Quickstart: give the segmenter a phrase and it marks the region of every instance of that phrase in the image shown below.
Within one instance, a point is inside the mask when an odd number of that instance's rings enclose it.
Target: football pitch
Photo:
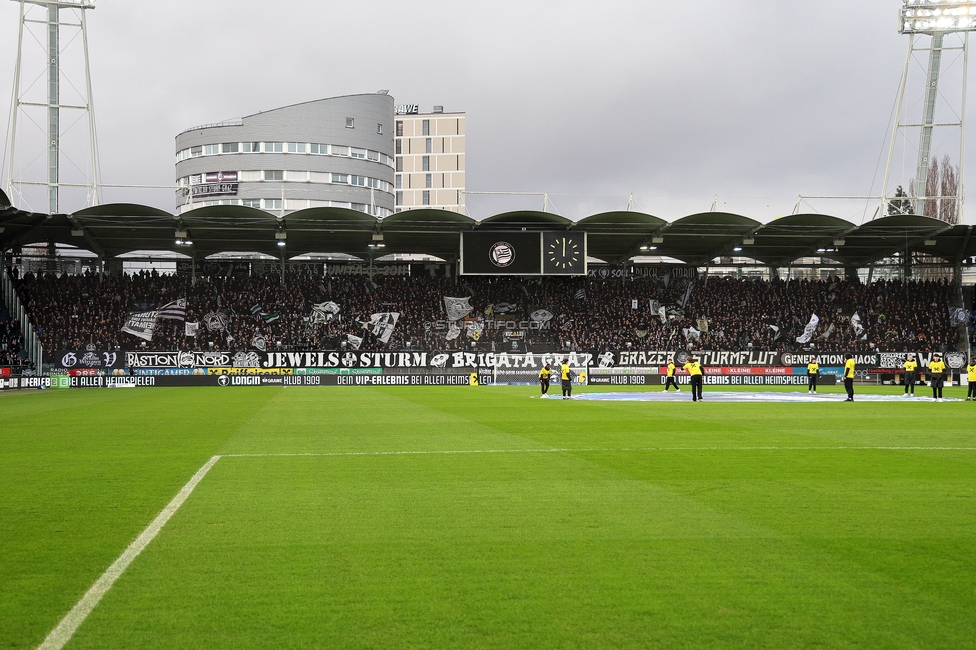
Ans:
[[[49,638],[70,648],[976,648],[976,402],[692,403],[688,401],[539,400],[531,387],[333,387],[237,388],[203,387],[19,392],[0,395],[0,648],[34,648]],[[146,544],[70,632],[51,634],[138,537]],[[897,394],[898,388],[861,389],[865,393]],[[964,397],[964,389],[954,388],[945,397]]]

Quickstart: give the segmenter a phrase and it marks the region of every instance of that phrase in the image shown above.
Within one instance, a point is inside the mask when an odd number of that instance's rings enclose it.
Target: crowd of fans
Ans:
[[[773,281],[713,277],[696,279],[661,277],[615,279],[444,277],[334,277],[297,273],[280,276],[191,277],[145,273],[109,277],[43,274],[12,278],[47,351],[93,349],[102,350],[330,350],[359,346],[363,349],[514,350],[757,350],[816,349],[823,352],[908,351],[944,350],[957,344],[958,329],[950,327],[948,315],[953,286],[945,280],[920,282],[880,281],[865,285],[855,280]],[[196,336],[188,336],[184,320],[159,320],[150,342],[121,331],[131,311],[148,311],[181,298],[187,298],[186,323],[201,323]],[[363,328],[374,313],[397,312],[400,318],[387,344]],[[19,355],[18,334],[0,319],[0,364],[13,363]],[[464,321],[448,322],[443,297],[470,297],[471,312]],[[328,321],[313,315],[313,305],[334,301],[340,312]],[[810,343],[800,344],[796,340],[814,313],[821,319]],[[208,313],[225,315],[222,329],[206,327]]]
[[[0,367],[14,367],[21,368],[30,365],[23,347],[23,339],[19,323],[11,317],[9,310],[0,299]]]

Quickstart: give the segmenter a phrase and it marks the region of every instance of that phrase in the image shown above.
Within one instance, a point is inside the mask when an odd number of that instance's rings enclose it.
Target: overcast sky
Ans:
[[[831,1],[746,0],[555,2],[361,1],[102,0],[87,16],[103,183],[165,185],[174,183],[174,136],[186,128],[317,98],[388,89],[398,103],[418,103],[425,112],[434,104],[467,112],[467,187],[469,191],[549,192],[555,211],[574,219],[608,209],[624,209],[632,192],[639,209],[669,220],[710,209],[716,194],[719,208],[765,221],[792,212],[797,195],[863,195],[879,192],[887,148],[886,133],[909,41],[897,33],[898,0]],[[15,57],[18,3],[0,0],[0,111],[8,113]],[[469,212],[477,218],[514,207],[542,209],[542,197],[470,197]],[[105,191],[101,202],[134,201],[174,210],[172,192],[116,189]],[[819,201],[803,206],[860,222],[865,202]],[[912,176],[911,165],[898,164],[895,182]]]

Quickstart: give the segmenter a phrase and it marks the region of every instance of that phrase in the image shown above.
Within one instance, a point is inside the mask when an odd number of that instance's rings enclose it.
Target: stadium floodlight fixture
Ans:
[[[843,239],[836,239],[832,242],[834,246],[844,246],[845,244],[845,240]]]
[[[372,236],[372,240],[375,241],[383,241],[384,237],[382,233],[373,233]]]
[[[937,32],[955,32],[976,31],[976,2],[962,2],[951,0],[903,0],[900,18],[899,31],[903,34],[931,34]]]
[[[754,238],[749,237],[743,239],[742,242],[743,245],[753,245],[754,243]]]
[[[664,238],[661,236],[655,236],[657,237],[652,237],[652,243],[655,244],[659,244],[664,243]]]
[[[734,253],[735,252],[740,252],[744,249],[740,246],[737,246],[733,248]]]
[[[178,239],[183,239],[187,237],[188,233],[186,229],[177,229],[175,232],[175,237]]]

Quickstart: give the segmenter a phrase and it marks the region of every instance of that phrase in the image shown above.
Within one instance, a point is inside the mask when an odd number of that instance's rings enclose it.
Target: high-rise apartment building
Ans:
[[[436,208],[465,213],[465,114],[461,112],[444,112],[443,106],[434,106],[432,113],[420,113],[418,105],[396,105],[395,110],[395,212],[421,208]]]

